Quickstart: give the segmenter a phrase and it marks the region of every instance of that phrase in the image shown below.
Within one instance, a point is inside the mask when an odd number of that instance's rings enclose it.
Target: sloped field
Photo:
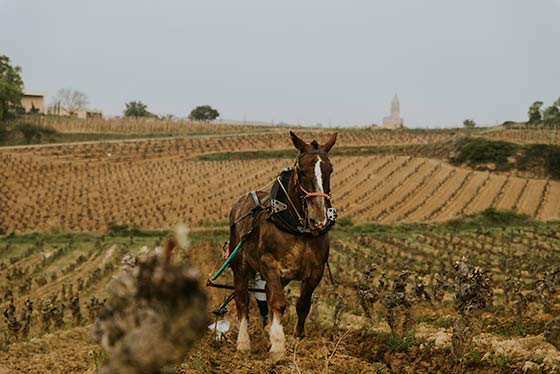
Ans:
[[[177,368],[165,368],[165,373],[368,373],[375,372],[414,373],[535,373],[560,371],[560,353],[545,338],[546,324],[559,316],[560,254],[559,220],[560,216],[560,181],[514,177],[452,166],[444,161],[419,157],[376,154],[366,147],[382,145],[432,144],[453,138],[450,132],[381,131],[344,131],[339,136],[338,146],[355,147],[332,159],[334,170],[332,181],[333,202],[342,218],[332,233],[330,261],[336,285],[329,284],[327,272],[315,295],[304,341],[295,340],[291,335],[296,321],[294,306],[299,290],[297,283],[287,286],[290,305],[286,315],[287,355],[279,361],[268,357],[268,334],[260,325],[254,304],[251,313],[252,352],[248,355],[235,352],[236,320],[233,303],[224,317],[234,326],[219,343],[210,332]],[[202,161],[198,155],[243,151],[290,150],[291,146],[287,134],[244,134],[10,148],[0,149],[0,309],[5,313],[0,322],[0,373],[92,373],[105,356],[92,337],[90,326],[100,312],[112,278],[133,255],[158,246],[169,232],[162,231],[184,222],[193,229],[191,250],[176,257],[177,262],[187,260],[201,270],[203,281],[221,262],[220,249],[227,237],[226,224],[229,209],[241,194],[263,187],[294,160],[285,158]],[[457,263],[465,256],[473,267],[485,269],[491,276],[492,302],[476,316],[480,328],[464,355],[454,357],[452,333],[457,316]],[[389,299],[397,296],[399,278],[414,327],[405,338],[391,334]],[[448,224],[438,223],[491,208],[515,210],[546,222],[533,222],[517,216],[509,226],[492,220],[493,211]],[[210,305],[216,308],[227,295],[223,290],[208,289]],[[327,137],[327,132],[310,131],[300,134],[306,139]],[[229,269],[220,281],[232,283]],[[127,229],[135,226],[156,231]]]
[[[0,207],[4,213],[0,217],[0,227],[4,232],[55,231],[104,231],[112,224],[136,226],[144,228],[160,228],[173,227],[178,221],[194,225],[206,222],[224,222],[231,206],[242,194],[266,185],[285,167],[292,164],[289,160],[258,160],[204,161],[188,159],[166,147],[159,157],[145,158],[131,153],[128,159],[117,162],[97,159],[83,159],[65,148],[71,146],[56,146],[64,156],[42,153],[48,148],[33,148],[29,153],[0,151],[0,192]],[[556,193],[560,188],[560,182],[502,176],[453,167],[442,161],[402,156],[370,156],[357,157],[333,157],[334,169],[332,188],[335,204],[342,216],[351,216],[354,222],[377,221],[385,223],[442,221],[489,208],[512,209],[545,220],[560,218],[560,201]]]
[[[50,160],[67,161],[110,162],[136,161],[144,159],[175,157],[190,158],[201,154],[221,152],[243,151],[294,150],[286,128],[283,132],[247,134],[242,132],[235,134],[221,134],[209,136],[194,136],[141,140],[123,140],[103,142],[78,143],[45,145],[27,147],[23,146],[4,149],[9,153],[14,153],[44,157]],[[351,146],[408,145],[429,144],[452,139],[456,135],[447,131],[426,131],[422,132],[400,131],[372,131],[363,130],[359,131],[342,131],[337,142],[338,147]],[[332,132],[296,129],[297,133],[303,138],[309,141],[314,138],[325,141]]]

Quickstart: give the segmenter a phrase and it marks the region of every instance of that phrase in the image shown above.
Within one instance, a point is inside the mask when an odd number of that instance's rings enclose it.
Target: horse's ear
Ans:
[[[309,146],[305,141],[300,138],[294,133],[291,131],[290,130],[290,135],[293,143],[296,149],[300,150],[300,152],[303,152],[308,150]]]
[[[334,133],[330,138],[325,144],[321,145],[321,147],[324,151],[328,153],[335,143],[337,138],[337,133]]]

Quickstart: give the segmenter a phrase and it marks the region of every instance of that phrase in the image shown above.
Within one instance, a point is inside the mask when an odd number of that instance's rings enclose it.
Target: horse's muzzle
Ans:
[[[310,218],[309,221],[309,228],[312,230],[319,230],[323,229],[326,225],[327,224],[327,220],[325,219],[324,221],[320,222],[313,218]]]

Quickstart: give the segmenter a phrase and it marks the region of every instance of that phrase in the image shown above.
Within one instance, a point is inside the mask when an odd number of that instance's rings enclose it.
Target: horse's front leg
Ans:
[[[246,267],[236,264],[234,271],[234,282],[236,295],[235,297],[239,326],[237,342],[237,351],[250,351],[250,338],[248,332],[249,304],[249,295],[248,291],[249,273]]]
[[[303,280],[301,286],[300,296],[297,302],[296,307],[298,318],[296,329],[296,336],[299,338],[303,338],[305,334],[304,331],[305,322],[310,310],[312,298],[312,294],[319,283],[323,275],[324,265],[321,268],[316,270],[311,273],[310,277]]]
[[[285,335],[283,329],[282,320],[284,312],[287,306],[287,300],[281,283],[280,272],[280,267],[278,263],[271,254],[267,254],[261,257],[261,274],[266,281],[266,293],[272,320],[269,333],[271,344],[270,353],[281,355],[285,352]]]

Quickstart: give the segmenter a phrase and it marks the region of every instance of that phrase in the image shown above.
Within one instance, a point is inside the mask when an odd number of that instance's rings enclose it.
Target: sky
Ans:
[[[389,114],[391,99],[397,92],[406,127],[459,127],[465,118],[471,118],[482,125],[493,125],[508,120],[525,120],[529,104],[541,99],[547,106],[560,96],[560,0],[379,0],[375,1],[327,0],[205,0],[201,1],[175,0],[148,1],[136,0],[0,0],[0,54],[8,55],[14,64],[22,67],[26,89],[48,91],[50,100],[59,88],[71,88],[84,92],[91,102],[90,107],[100,109],[107,115],[121,115],[127,101],[142,100],[153,113],[186,116],[197,105],[208,104],[218,109],[224,119],[332,126],[379,124]]]

